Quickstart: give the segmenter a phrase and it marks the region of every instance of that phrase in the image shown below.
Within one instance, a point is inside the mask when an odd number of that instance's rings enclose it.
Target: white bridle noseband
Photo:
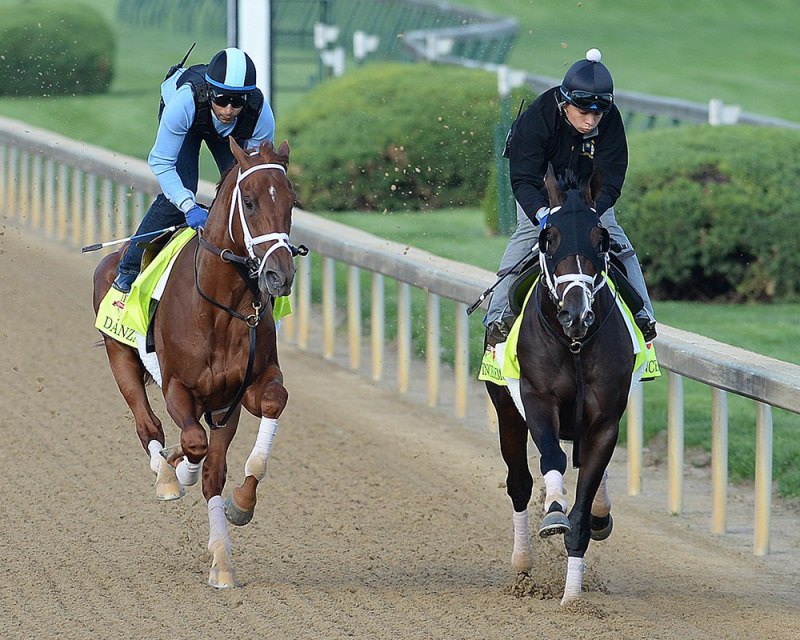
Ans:
[[[270,233],[253,237],[246,222],[243,207],[240,183],[251,174],[257,171],[267,169],[276,169],[286,173],[286,169],[283,165],[275,163],[265,163],[251,167],[243,172],[239,169],[235,188],[231,198],[228,227],[231,240],[235,242],[232,227],[237,205],[246,249],[250,258],[259,265],[257,270],[253,275],[260,276],[268,258],[272,253],[280,248],[284,248],[292,254],[292,250],[289,241],[289,236],[285,233]],[[259,259],[253,250],[256,245],[271,241],[275,241],[273,245],[267,249],[263,257]]]

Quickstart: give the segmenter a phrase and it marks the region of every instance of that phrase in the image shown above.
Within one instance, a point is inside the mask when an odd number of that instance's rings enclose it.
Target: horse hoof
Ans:
[[[251,521],[254,514],[254,510],[244,510],[237,506],[233,500],[232,495],[230,495],[226,498],[225,505],[225,515],[227,520],[232,524],[236,526],[243,526],[247,524]]]
[[[212,567],[209,574],[208,585],[216,589],[222,589],[235,588],[239,586],[238,582],[233,571],[229,570],[225,570],[218,567]]]
[[[161,501],[170,501],[180,499],[185,494],[185,490],[177,479],[174,468],[164,459],[159,461],[159,468],[155,484],[156,492],[156,500]]]
[[[560,506],[554,504],[554,509],[545,515],[540,524],[538,533],[540,537],[548,537],[554,535],[570,533],[571,527],[569,521],[566,515],[560,510]]]
[[[517,552],[513,552],[511,558],[512,569],[518,572],[527,572],[531,570],[533,566],[533,562],[532,553],[529,551]]]
[[[604,517],[591,516],[590,535],[592,540],[598,541],[607,539],[611,534],[613,527],[613,520],[610,514]]]

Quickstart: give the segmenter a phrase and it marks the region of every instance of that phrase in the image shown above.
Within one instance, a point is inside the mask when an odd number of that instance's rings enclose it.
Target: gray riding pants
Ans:
[[[602,214],[600,221],[609,232],[611,240],[623,247],[619,257],[627,272],[628,280],[644,301],[644,306],[651,318],[654,318],[653,308],[648,294],[640,265],[636,254],[623,230],[616,221],[613,207]],[[500,262],[498,273],[503,273],[512,267],[531,251],[539,236],[540,226],[534,225],[517,203],[517,226],[511,236]],[[514,315],[511,311],[508,300],[509,289],[515,278],[512,274],[502,279],[493,291],[484,320],[484,325],[488,327],[493,321],[513,319]]]

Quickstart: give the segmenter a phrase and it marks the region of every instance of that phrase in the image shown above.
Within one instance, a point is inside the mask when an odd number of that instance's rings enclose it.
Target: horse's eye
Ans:
[[[251,199],[249,198],[244,198],[243,201],[246,210],[252,212],[254,209],[254,205]]]

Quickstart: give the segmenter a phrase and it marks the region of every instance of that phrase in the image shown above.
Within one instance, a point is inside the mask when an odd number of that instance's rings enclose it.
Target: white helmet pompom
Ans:
[[[586,53],[586,59],[592,62],[601,62],[601,52],[596,48],[590,48]]]

